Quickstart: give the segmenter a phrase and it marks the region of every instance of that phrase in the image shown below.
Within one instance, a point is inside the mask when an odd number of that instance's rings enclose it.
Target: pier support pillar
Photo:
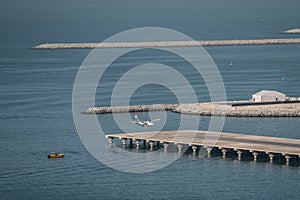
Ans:
[[[167,148],[169,144],[168,143],[164,143],[163,145],[164,149],[164,151],[167,151]]]
[[[287,155],[285,155],[286,163],[288,165],[291,158],[291,156]]]
[[[153,141],[149,141],[150,150],[153,150],[154,142]]]
[[[226,157],[227,150],[226,149],[222,149],[221,151],[223,154],[223,158],[227,158]]]
[[[239,160],[241,160],[241,157],[243,152],[241,151],[237,151],[238,159]]]
[[[269,156],[270,163],[272,163],[274,158],[274,155],[272,154],[267,155]]]
[[[109,144],[113,144],[113,138],[109,137],[111,138],[108,138]]]
[[[127,139],[123,138],[125,139],[122,139],[122,142],[123,146],[126,146]]]
[[[210,158],[211,156],[211,154],[212,148],[206,148],[207,153],[207,157]]]
[[[258,153],[257,152],[253,152],[252,154],[254,157],[254,161],[258,161],[257,160]]]
[[[140,142],[141,144],[140,140],[136,140],[136,148],[138,149],[140,146]]]
[[[195,154],[197,149],[197,146],[192,146],[193,153]]]
[[[184,145],[179,144],[177,145],[178,149],[178,153],[181,153],[183,146]]]

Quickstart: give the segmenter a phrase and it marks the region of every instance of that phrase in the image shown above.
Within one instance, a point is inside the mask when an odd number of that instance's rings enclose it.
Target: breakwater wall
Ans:
[[[117,113],[136,112],[140,112],[159,111],[172,111],[174,112],[179,105],[180,104],[154,104],[152,105],[141,105],[123,106],[104,107],[91,107],[87,109],[84,113],[87,114],[98,114]]]
[[[249,45],[254,45],[287,44],[300,44],[300,38],[285,38],[281,39],[266,39],[244,40],[218,40],[196,41],[175,41],[153,42],[121,42],[107,43],[103,42],[99,43],[49,43],[41,44],[32,48],[36,49],[82,49],[89,48],[87,49],[100,48],[140,48],[163,47],[178,47],[213,46],[226,46]]]
[[[300,117],[300,103],[282,104],[259,105],[251,106],[242,106],[234,107],[229,105],[225,105],[214,103],[196,103],[194,104],[163,104],[143,105],[125,106],[103,107],[91,107],[87,109],[84,113],[89,114],[100,114],[113,113],[136,112],[163,111],[169,111],[184,114],[190,114],[208,116],[222,116],[245,117]]]
[[[290,34],[300,34],[300,29],[298,28],[294,29],[291,29],[283,32],[283,33]]]
[[[248,106],[263,105],[281,104],[285,104],[300,103],[300,100],[295,100],[293,101],[284,101],[268,102],[252,102],[254,101],[243,102],[223,103],[224,104],[234,106]],[[220,104],[222,104],[221,102]]]

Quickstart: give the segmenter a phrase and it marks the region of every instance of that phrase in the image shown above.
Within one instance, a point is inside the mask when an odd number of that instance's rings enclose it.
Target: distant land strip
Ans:
[[[49,43],[41,44],[32,48],[36,49],[82,49],[105,48],[140,48],[163,47],[185,47],[208,46],[227,46],[250,45],[263,45],[286,44],[300,44],[300,38],[284,38],[280,39],[266,39],[244,40],[214,40],[192,41],[174,41],[152,42],[114,42],[108,43],[104,42],[98,43]]]

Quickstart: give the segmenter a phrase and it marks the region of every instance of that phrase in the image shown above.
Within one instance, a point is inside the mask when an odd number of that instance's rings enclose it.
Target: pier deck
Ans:
[[[155,132],[132,133],[128,134],[110,134],[105,136],[112,142],[113,138],[118,138],[124,141],[128,139],[132,141],[142,141],[166,143],[170,143],[183,145],[196,146],[203,146],[206,148],[210,148],[217,147],[220,149],[233,149],[237,151],[263,152],[270,155],[275,154],[280,154],[284,156],[300,156],[300,139],[294,139],[273,137],[250,135],[243,134],[223,133],[212,132],[197,130],[182,130],[178,131],[161,131],[157,133]]]

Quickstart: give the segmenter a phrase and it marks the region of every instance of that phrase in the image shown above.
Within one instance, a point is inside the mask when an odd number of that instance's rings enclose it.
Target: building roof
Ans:
[[[277,91],[265,90],[261,90],[263,91],[258,92],[252,95],[257,95],[261,96],[268,95],[286,95],[283,93],[281,93]]]

